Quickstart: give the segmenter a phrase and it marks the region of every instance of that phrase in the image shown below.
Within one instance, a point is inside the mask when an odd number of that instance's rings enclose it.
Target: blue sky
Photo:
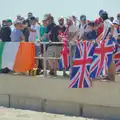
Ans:
[[[104,9],[104,10],[108,11],[110,17],[111,16],[116,16],[117,13],[120,12],[120,0],[0,0],[0,5],[1,3],[0,10],[0,21],[3,19],[10,18],[14,19],[16,15],[19,14],[24,15],[22,16],[26,17],[27,13],[31,11],[33,14],[41,19],[42,19],[44,14],[47,13],[52,13],[55,17],[56,19],[61,16],[69,16],[73,14],[77,16],[78,17],[82,14],[86,14],[88,19],[94,20],[97,16],[100,9]]]

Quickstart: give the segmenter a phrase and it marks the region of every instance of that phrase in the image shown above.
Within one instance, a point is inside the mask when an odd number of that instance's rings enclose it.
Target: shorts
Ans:
[[[42,43],[40,46],[40,53],[43,54],[44,53],[44,45]],[[45,45],[46,49],[45,50],[47,50],[48,46],[49,45]],[[45,52],[46,52],[47,51],[45,51]]]
[[[35,45],[35,54],[37,58],[40,54],[40,46]]]
[[[61,52],[63,48],[62,46],[49,46],[47,50],[47,57],[58,57],[56,58],[60,57]]]

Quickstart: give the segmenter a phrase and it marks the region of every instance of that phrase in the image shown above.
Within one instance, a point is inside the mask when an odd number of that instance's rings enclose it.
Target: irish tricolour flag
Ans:
[[[29,43],[21,42],[22,43],[16,42],[0,42],[0,69],[3,69],[7,67],[8,68],[11,70],[15,71],[16,72],[27,72],[29,70],[33,69],[34,65],[35,49],[35,47],[33,43]]]

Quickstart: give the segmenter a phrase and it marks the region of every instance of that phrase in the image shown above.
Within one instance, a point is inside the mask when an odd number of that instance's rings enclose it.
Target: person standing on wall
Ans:
[[[4,42],[10,42],[11,40],[10,36],[11,34],[11,30],[10,26],[12,25],[12,20],[8,19],[6,20],[5,20],[3,25],[0,31],[0,39]]]
[[[51,41],[54,42],[61,42],[61,41],[58,36],[60,35],[58,34],[64,33],[66,29],[65,25],[64,24],[64,18],[62,17],[58,19],[58,21],[59,25],[56,25],[52,28],[51,33]],[[56,58],[60,57],[60,53],[62,49],[62,45],[60,44],[56,44],[58,45],[51,45],[48,49],[48,56],[52,57],[56,57]],[[49,74],[52,75],[57,75],[58,61],[59,60],[49,60],[50,71]]]

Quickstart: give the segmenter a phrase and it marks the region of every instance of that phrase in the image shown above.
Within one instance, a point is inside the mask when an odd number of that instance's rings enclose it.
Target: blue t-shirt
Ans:
[[[21,41],[21,37],[23,37],[24,36],[21,30],[17,29],[14,29],[11,34],[11,41],[14,42],[20,42]]]

